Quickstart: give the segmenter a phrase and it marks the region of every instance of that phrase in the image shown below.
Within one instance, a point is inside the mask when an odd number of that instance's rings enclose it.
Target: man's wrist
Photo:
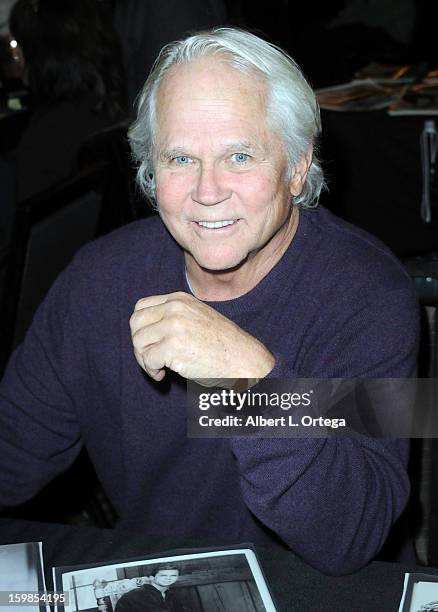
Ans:
[[[235,383],[230,387],[237,391],[244,391],[249,389],[254,386],[271,372],[275,366],[276,361],[274,355],[259,341],[257,341],[259,350],[255,352],[256,356],[256,365],[249,370],[245,375],[235,379]]]

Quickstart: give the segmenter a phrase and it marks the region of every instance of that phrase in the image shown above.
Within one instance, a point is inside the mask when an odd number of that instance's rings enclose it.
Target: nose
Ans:
[[[218,204],[228,199],[231,195],[231,191],[226,186],[219,170],[212,165],[201,167],[192,193],[192,199],[196,202],[205,206],[210,206]]]

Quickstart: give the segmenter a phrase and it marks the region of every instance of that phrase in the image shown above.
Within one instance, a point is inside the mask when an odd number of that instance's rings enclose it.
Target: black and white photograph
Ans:
[[[90,612],[94,610],[109,612],[124,612],[169,610],[176,612],[277,612],[254,552],[248,548],[169,556],[159,558],[100,564],[91,566],[54,568],[55,589],[66,593],[66,606],[57,608],[69,612]]]
[[[438,612],[438,576],[434,575],[419,573],[406,574],[404,593],[400,607],[400,612]]]
[[[26,601],[28,594],[45,593],[45,586],[41,542],[30,542],[28,543],[19,543],[0,546],[0,578],[1,606],[13,605],[15,612],[43,612],[50,609],[44,603],[37,603],[33,606]]]

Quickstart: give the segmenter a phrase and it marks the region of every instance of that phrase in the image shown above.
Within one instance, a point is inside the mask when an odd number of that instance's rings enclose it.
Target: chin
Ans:
[[[248,258],[241,254],[221,254],[220,256],[217,254],[199,254],[193,253],[192,255],[199,266],[205,270],[215,271],[216,272],[236,269]]]

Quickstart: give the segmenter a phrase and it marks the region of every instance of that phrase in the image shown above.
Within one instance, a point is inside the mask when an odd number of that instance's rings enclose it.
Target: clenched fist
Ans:
[[[147,297],[138,301],[130,320],[130,324],[135,356],[139,364],[152,379],[161,381],[165,375],[165,368],[169,368],[185,378],[192,380],[213,379],[217,381],[240,378],[259,379],[265,377],[274,367],[275,359],[268,349],[258,340],[243,330],[234,323],[191,295],[181,292]]]

